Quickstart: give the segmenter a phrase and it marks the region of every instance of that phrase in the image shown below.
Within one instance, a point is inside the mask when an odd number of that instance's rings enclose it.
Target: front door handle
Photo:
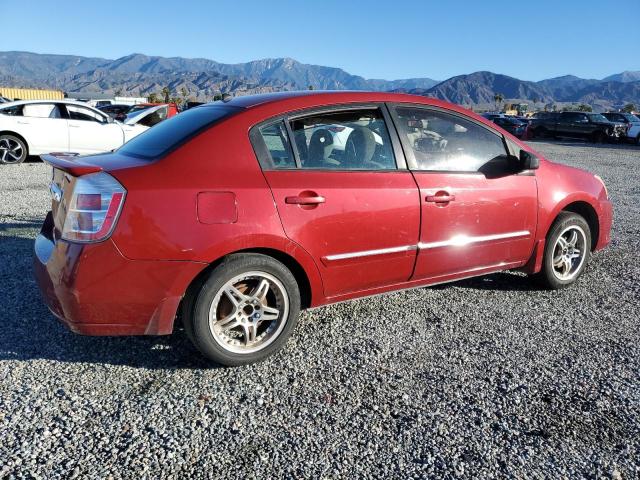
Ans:
[[[325,197],[317,195],[318,196],[290,196],[285,198],[285,203],[289,204],[304,205],[316,205],[320,204],[325,203]]]
[[[425,200],[427,201],[425,202],[442,203],[448,203],[455,200],[455,195],[450,194],[446,192],[438,192],[434,195],[426,196]]]

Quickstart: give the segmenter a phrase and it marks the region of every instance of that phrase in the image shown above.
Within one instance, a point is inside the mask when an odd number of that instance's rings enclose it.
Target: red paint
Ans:
[[[609,243],[612,212],[602,184],[590,173],[542,160],[533,175],[513,175],[489,180],[482,175],[414,172],[262,171],[248,137],[248,130],[257,123],[283,113],[337,104],[380,102],[431,105],[466,115],[505,135],[526,150],[533,151],[492,123],[462,108],[430,98],[399,94],[346,92],[289,92],[236,98],[229,103],[246,109],[196,136],[160,160],[150,162],[113,153],[72,160],[47,156],[46,161],[75,177],[103,169],[119,181],[128,192],[111,238],[101,243],[82,245],[60,240],[56,234],[65,209],[57,208],[55,228],[49,216],[36,243],[35,275],[49,307],[75,331],[88,334],[170,334],[178,305],[188,286],[204,268],[228,254],[248,250],[275,252],[297,263],[306,274],[311,290],[311,306],[395,290],[449,281],[519,266],[529,272],[538,271],[546,234],[558,212],[575,202],[583,202],[595,211],[599,228],[596,250]],[[463,235],[477,237],[528,230],[528,235],[442,248],[438,243]],[[383,249],[396,249],[377,255],[343,257],[354,252],[377,251]],[[417,244],[436,246],[418,249]]]
[[[236,198],[234,192],[200,192],[197,196],[197,212],[198,220],[204,224],[222,224],[235,223],[238,219]]]

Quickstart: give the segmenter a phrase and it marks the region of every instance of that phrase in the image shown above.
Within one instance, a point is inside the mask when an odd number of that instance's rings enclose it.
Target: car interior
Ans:
[[[395,159],[384,120],[379,110],[366,110],[329,113],[296,119],[291,122],[291,127],[301,163],[302,168],[317,169],[365,170],[384,170],[396,168]]]
[[[500,172],[511,172],[515,166],[509,164],[502,138],[483,127],[456,116],[434,110],[416,109],[402,107],[397,109],[401,134],[405,137],[413,152],[415,164],[414,169],[421,170],[478,172],[494,175]]]

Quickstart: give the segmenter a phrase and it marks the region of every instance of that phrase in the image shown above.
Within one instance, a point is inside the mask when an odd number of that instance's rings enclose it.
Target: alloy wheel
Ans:
[[[24,152],[24,148],[22,144],[16,140],[10,137],[0,138],[0,162],[7,164],[20,163],[22,159]]]
[[[562,231],[558,237],[554,246],[553,253],[553,274],[560,280],[565,281],[570,280],[577,275],[581,268],[587,253],[586,234],[580,226],[572,225]]]
[[[209,328],[214,339],[221,347],[230,352],[242,354],[252,353],[263,349],[273,342],[278,336],[284,327],[289,313],[289,300],[285,287],[277,278],[267,272],[253,271],[235,276],[220,288],[213,299],[209,312]]]

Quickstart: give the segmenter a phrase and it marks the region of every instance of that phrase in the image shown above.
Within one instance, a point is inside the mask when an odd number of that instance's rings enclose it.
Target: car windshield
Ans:
[[[162,122],[130,140],[117,150],[119,153],[145,159],[153,160],[159,158],[180,145],[187,140],[209,127],[243,109],[224,105],[198,106]]]
[[[592,122],[608,122],[607,118],[605,117],[601,114],[589,114],[589,117]]]

